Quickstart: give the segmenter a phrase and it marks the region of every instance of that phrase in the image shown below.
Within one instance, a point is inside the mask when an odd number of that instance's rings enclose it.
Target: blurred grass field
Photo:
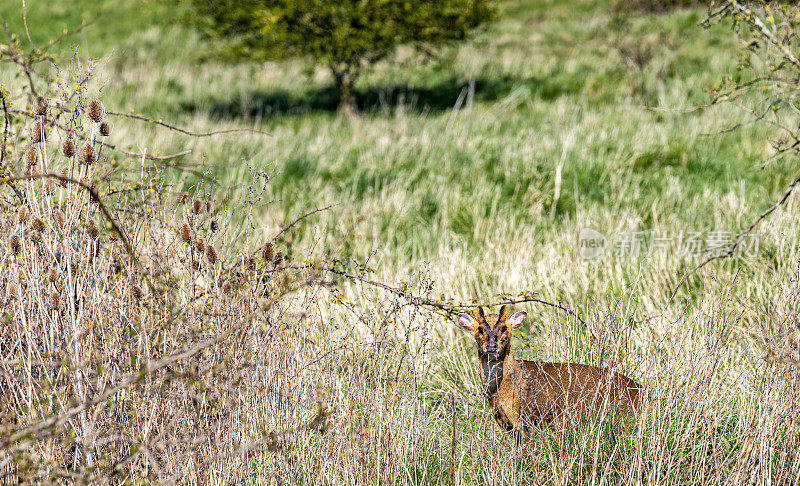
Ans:
[[[211,59],[203,39],[176,21],[182,14],[163,2],[79,1],[32,3],[27,15],[33,42],[45,43],[63,28],[100,17],[74,39],[79,53],[100,58],[102,65],[94,86],[110,109],[141,114],[199,132],[232,128],[253,128],[270,134],[236,134],[184,139],[162,128],[116,119],[111,141],[161,155],[192,148],[192,161],[213,172],[236,196],[246,192],[255,171],[265,170],[271,178],[261,199],[241,212],[240,225],[255,224],[266,238],[299,215],[335,203],[335,208],[316,214],[282,237],[280,244],[298,261],[310,253],[367,261],[379,280],[398,285],[426,274],[434,298],[491,301],[497,293],[535,292],[546,300],[563,302],[590,318],[586,327],[542,307],[524,306],[532,318],[521,334],[525,356],[596,363],[603,358],[595,333],[607,317],[625,329],[624,372],[648,384],[667,379],[676,368],[691,369],[694,357],[677,364],[670,361],[701,349],[718,331],[737,344],[720,352],[726,376],[716,382],[713,397],[729,404],[720,436],[733,443],[758,408],[757,361],[761,352],[753,333],[784,297],[797,265],[798,203],[794,198],[756,229],[763,236],[757,248],[743,257],[714,262],[695,274],[673,295],[683,276],[708,255],[681,255],[677,248],[631,256],[617,255],[613,246],[597,259],[580,258],[580,229],[590,227],[612,240],[623,234],[660,232],[672,238],[699,231],[704,245],[710,232],[738,233],[782,195],[798,170],[790,159],[759,168],[771,153],[769,131],[729,104],[690,110],[710,102],[705,87],[735,72],[736,37],[728,25],[702,29],[703,9],[684,9],[661,15],[617,14],[612,1],[503,1],[498,20],[465,44],[441,49],[433,60],[404,49],[366,74],[357,85],[362,117],[351,122],[336,115],[336,95],[328,74],[299,60],[255,64]],[[449,465],[449,418],[434,417],[451,392],[461,397],[477,387],[473,344],[442,323],[436,323],[433,360],[425,381],[425,426],[436,432],[406,453],[430,455],[408,479],[413,483]],[[460,414],[459,431],[499,437],[484,406]],[[0,11],[14,32],[23,32],[19,4],[5,2]],[[344,287],[344,294],[365,307],[372,293]],[[314,475],[315,465],[302,461],[298,474]],[[233,241],[228,245],[254,248],[260,241]],[[298,447],[315,452],[313,436]],[[646,60],[638,65],[629,58],[633,51]],[[741,372],[739,383],[726,377]]]
[[[118,122],[111,142],[148,141],[148,153],[172,153],[188,148],[233,191],[244,191],[254,171],[264,169],[272,176],[262,200],[250,209],[252,221],[270,235],[283,223],[314,209],[335,204],[335,209],[315,215],[288,235],[284,242],[299,260],[311,245],[322,253],[369,262],[385,281],[398,283],[423,268],[433,276],[435,297],[488,300],[497,293],[529,291],[582,308],[636,284],[641,313],[656,314],[670,301],[679,310],[686,299],[700,301],[707,274],[733,283],[762,307],[776,297],[765,283],[790,274],[796,257],[797,226],[789,215],[798,206],[793,202],[757,229],[763,235],[755,255],[713,263],[682,286],[676,299],[669,300],[684,274],[708,255],[682,255],[677,248],[680,236],[698,231],[703,248],[712,232],[723,232],[730,239],[777,199],[796,175],[792,161],[778,161],[758,170],[770,153],[769,132],[730,105],[684,110],[709,103],[706,87],[735,71],[736,38],[727,25],[703,29],[704,9],[685,9],[658,16],[617,11],[613,2],[535,2],[520,0],[501,3],[498,20],[464,45],[440,49],[436,59],[425,59],[407,50],[367,72],[357,85],[363,116],[353,124],[338,118],[335,91],[327,73],[299,60],[257,64],[209,58],[207,43],[179,21],[182,13],[171,4],[159,2],[29,2],[29,28],[33,42],[44,43],[61,30],[95,20],[71,42],[81,55],[100,57],[102,67],[96,83],[109,107],[170,122],[197,132],[231,128],[256,128],[270,135],[242,134],[190,139],[134,122]],[[674,246],[666,251],[617,256],[613,242],[640,231],[645,251],[653,234],[667,235]],[[609,250],[597,260],[580,259],[578,235],[587,226],[608,237]],[[14,32],[23,32],[20,5],[6,3],[0,10]],[[630,61],[631,52],[646,59],[642,66]],[[744,127],[720,134],[739,123]]]

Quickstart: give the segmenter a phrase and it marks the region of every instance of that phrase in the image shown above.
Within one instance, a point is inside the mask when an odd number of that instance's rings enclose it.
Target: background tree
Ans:
[[[226,38],[225,49],[229,55],[254,59],[272,59],[303,55],[330,69],[340,98],[339,111],[350,118],[358,113],[354,86],[362,69],[386,57],[399,45],[410,44],[425,50],[432,44],[464,39],[469,31],[491,19],[494,12],[490,0],[346,0],[335,2],[323,0],[184,0],[192,6],[188,18],[206,34],[217,39]]]

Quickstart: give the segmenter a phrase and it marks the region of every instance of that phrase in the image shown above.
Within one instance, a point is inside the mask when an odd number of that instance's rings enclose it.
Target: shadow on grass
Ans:
[[[330,85],[317,89],[293,92],[284,89],[251,91],[237,97],[222,100],[218,99],[202,102],[188,101],[181,103],[180,108],[187,112],[206,111],[212,118],[223,119],[242,117],[264,117],[286,115],[302,115],[315,112],[333,112],[337,110],[339,98],[334,86]],[[407,110],[419,112],[438,112],[450,110],[460,103],[465,103],[470,91],[470,81],[449,77],[435,86],[416,87],[408,84],[395,84],[380,86],[360,87],[357,91],[359,110],[363,113],[391,111],[400,106]],[[547,81],[537,78],[518,78],[506,76],[494,78],[477,78],[473,80],[472,95],[475,102],[489,102],[503,98],[518,86],[525,86],[545,97],[556,97],[566,93],[559,90],[554,91],[547,89]]]

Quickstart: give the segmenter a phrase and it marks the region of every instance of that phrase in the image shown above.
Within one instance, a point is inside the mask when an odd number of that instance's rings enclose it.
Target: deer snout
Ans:
[[[486,349],[485,347],[487,353],[496,353],[498,350],[498,345],[497,338],[498,337],[489,335],[487,340],[486,347]]]

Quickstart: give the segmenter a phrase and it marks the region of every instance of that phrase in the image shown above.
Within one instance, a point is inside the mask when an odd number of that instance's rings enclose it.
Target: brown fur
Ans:
[[[632,379],[604,368],[574,363],[558,363],[535,361],[517,361],[510,346],[511,332],[520,327],[524,321],[525,313],[514,314],[513,319],[507,306],[503,306],[498,314],[485,315],[481,308],[476,309],[472,316],[460,315],[459,320],[465,329],[473,332],[478,348],[478,354],[484,391],[491,405],[494,416],[502,428],[516,434],[527,432],[531,426],[549,423],[555,419],[570,419],[604,409],[608,411],[635,412],[639,407],[643,388]],[[496,352],[491,352],[495,341],[497,348]]]

